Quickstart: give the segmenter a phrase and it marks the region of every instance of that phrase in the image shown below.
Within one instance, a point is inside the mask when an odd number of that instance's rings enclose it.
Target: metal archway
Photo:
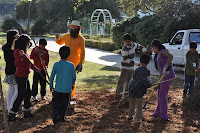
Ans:
[[[92,25],[95,24],[96,26],[96,33],[95,33],[97,36],[99,29],[99,25],[98,27],[99,23],[99,19],[102,13],[103,17],[104,20],[102,21],[104,22],[103,25],[103,32],[104,30],[103,36],[105,36],[105,32],[106,24],[105,22],[108,20],[109,20],[111,25],[112,20],[112,16],[110,12],[108,11],[110,10],[104,9],[97,9],[92,13],[91,18],[90,22],[91,20],[90,25],[90,36],[92,36],[92,31],[93,33],[92,29]]]

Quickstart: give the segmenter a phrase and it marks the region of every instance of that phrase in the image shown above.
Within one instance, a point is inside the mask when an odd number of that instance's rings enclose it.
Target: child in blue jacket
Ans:
[[[150,81],[149,80],[150,72],[147,68],[148,63],[149,65],[150,57],[148,55],[144,54],[142,56],[141,54],[140,60],[141,66],[139,67],[134,71],[132,80],[129,83],[128,89],[129,105],[128,116],[128,120],[132,120],[133,119],[133,115],[135,112],[135,106],[137,106],[136,117],[136,122],[141,122],[142,112],[142,102],[144,94],[146,94],[147,90],[151,85]]]
[[[76,73],[75,68],[73,63],[67,61],[67,59],[70,54],[70,48],[66,46],[64,46],[60,48],[59,53],[61,58],[62,59],[54,64],[50,78],[50,88],[53,92],[52,107],[52,113],[53,123],[55,124],[60,121],[63,122],[68,121],[65,116],[68,108],[71,96],[72,89],[76,79]],[[56,75],[56,81],[55,90],[53,84],[54,78]]]

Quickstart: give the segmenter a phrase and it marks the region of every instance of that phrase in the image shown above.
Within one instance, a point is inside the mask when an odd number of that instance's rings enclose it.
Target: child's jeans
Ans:
[[[135,113],[135,106],[137,108],[136,115],[136,121],[140,121],[142,116],[142,102],[143,98],[142,97],[140,98],[135,98],[129,97],[129,104],[128,117],[131,118]]]
[[[135,71],[133,70],[131,70],[121,69],[121,73],[119,79],[116,91],[117,94],[119,94],[123,92],[123,94],[126,90],[127,91],[129,81],[131,80],[133,72]]]
[[[16,77],[16,80],[18,84],[18,95],[13,105],[13,108],[11,110],[14,112],[18,112],[20,106],[22,101],[24,101],[24,107],[26,110],[30,110],[31,104],[30,100],[31,96],[31,93],[29,79],[26,77]]]
[[[188,95],[189,94],[193,92],[192,91],[194,87],[194,85],[195,75],[187,75],[185,74],[184,88],[183,93],[186,94],[187,94],[188,91]],[[189,89],[189,93],[188,90],[188,88]]]
[[[33,80],[32,91],[32,96],[34,96],[35,97],[38,93],[38,81],[40,81],[41,91],[40,92],[41,96],[45,96],[46,94],[46,82],[40,75],[40,74],[35,71],[34,72]],[[42,75],[45,77],[46,80],[46,74],[44,70],[41,70]]]
[[[60,118],[60,119],[64,119],[65,116],[68,108],[71,97],[71,94],[69,93],[63,93],[54,91],[53,93],[52,106],[52,115],[53,117],[56,116]]]

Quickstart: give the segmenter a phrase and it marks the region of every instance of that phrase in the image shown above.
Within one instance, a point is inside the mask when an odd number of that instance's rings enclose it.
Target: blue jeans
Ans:
[[[185,74],[184,88],[183,93],[186,94],[187,94],[188,91],[188,95],[189,94],[193,92],[192,91],[194,87],[194,85],[195,75],[187,75]],[[188,88],[189,89],[189,93],[188,90]]]

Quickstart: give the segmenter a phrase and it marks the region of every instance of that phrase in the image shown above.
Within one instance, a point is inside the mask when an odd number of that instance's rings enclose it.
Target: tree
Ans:
[[[76,12],[79,16],[79,18],[82,18],[84,16],[90,17],[94,10],[97,9],[108,9],[111,13],[113,18],[120,18],[120,10],[119,5],[116,1],[118,0],[85,0],[84,2],[80,3],[79,2],[77,6],[76,7],[77,11]]]
[[[66,1],[60,0],[33,0],[31,3],[31,19],[35,20],[39,18],[43,18],[48,20],[58,21],[62,19],[68,20],[68,19],[72,20],[73,19],[78,19],[82,18],[86,16],[91,16],[92,13],[95,9],[100,8],[107,9],[110,11],[114,18],[119,18],[120,16],[118,5],[116,2],[116,0],[64,0]],[[28,11],[28,1],[26,0],[24,1],[19,1],[16,5],[16,18],[19,19],[27,19]]]
[[[22,28],[20,24],[14,19],[8,19],[10,20],[5,20],[3,23],[1,29],[2,27],[3,32],[7,32],[5,31],[12,29],[22,30]]]
[[[33,0],[31,3],[31,19],[34,20],[41,19],[39,18],[45,19],[52,28],[56,25],[57,25],[56,27],[62,27],[64,26],[59,26],[57,24],[61,24],[66,26],[67,28],[67,22],[70,20],[77,19],[81,19],[86,17],[90,17],[93,11],[97,8],[105,8],[109,10],[114,17],[115,18],[119,18],[120,16],[119,9],[117,5],[116,0]],[[25,1],[21,1],[17,3],[16,8],[16,18],[19,19],[27,19],[28,9],[28,5],[27,0]]]
[[[46,21],[42,19],[38,19],[35,23],[35,24],[32,28],[32,34],[37,36],[40,35],[42,36],[43,35],[49,31],[49,29],[48,25]]]
[[[184,100],[185,104],[186,102],[189,103],[190,107],[192,104],[193,107],[200,108],[200,101],[199,103],[200,99],[200,74],[198,71],[197,76],[197,81],[195,81],[195,86],[192,93],[189,98]]]
[[[153,13],[166,18],[170,18],[174,16],[180,17],[186,13],[190,11],[192,11],[196,14],[197,13],[199,13],[199,6],[197,0],[195,1],[197,2],[193,2],[190,0],[118,0],[119,3],[125,12],[129,14],[138,14],[136,13],[140,10],[141,12],[148,13]]]
[[[16,19],[26,20],[28,17],[28,0],[25,0],[17,2],[16,7],[16,12],[15,10],[16,14]],[[38,2],[40,0],[32,0],[30,7],[30,15],[31,13],[30,18],[32,20],[36,20],[39,16],[37,8]]]

